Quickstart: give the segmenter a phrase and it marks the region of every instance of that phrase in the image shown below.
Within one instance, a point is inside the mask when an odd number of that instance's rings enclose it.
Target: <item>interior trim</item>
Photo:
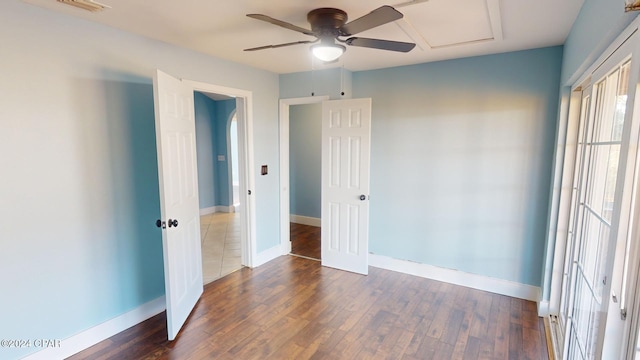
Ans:
[[[317,227],[321,227],[321,218],[310,217],[298,215],[291,214],[290,217],[290,222],[298,224],[313,226]]]
[[[38,360],[63,359],[71,356],[119,333],[160,313],[165,310],[166,303],[165,296],[163,295],[121,315],[79,333],[61,341],[61,347],[48,347],[40,351],[31,354],[23,358],[23,360]]]
[[[527,300],[533,301],[537,303],[540,299],[540,288],[535,286],[465,272],[456,270],[443,268],[430,265],[373,254],[369,254],[369,265],[371,266],[403,273],[475,289]]]

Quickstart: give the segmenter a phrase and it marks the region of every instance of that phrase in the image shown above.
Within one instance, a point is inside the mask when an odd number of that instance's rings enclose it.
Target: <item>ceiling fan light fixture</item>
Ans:
[[[314,56],[318,59],[324,62],[331,62],[336,60],[346,51],[346,47],[342,45],[331,42],[324,42],[324,41],[319,44],[311,46],[311,50]]]

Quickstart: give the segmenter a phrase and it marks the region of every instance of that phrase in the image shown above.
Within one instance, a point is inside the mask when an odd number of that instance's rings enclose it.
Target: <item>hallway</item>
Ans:
[[[203,215],[200,219],[202,247],[203,283],[207,284],[232,272],[241,268],[240,222],[239,213],[218,213]]]

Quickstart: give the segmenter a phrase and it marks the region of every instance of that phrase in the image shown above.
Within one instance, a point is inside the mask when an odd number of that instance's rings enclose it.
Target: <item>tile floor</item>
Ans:
[[[204,215],[200,217],[202,248],[203,283],[206,284],[241,268],[240,226],[239,213],[213,213],[215,214]]]

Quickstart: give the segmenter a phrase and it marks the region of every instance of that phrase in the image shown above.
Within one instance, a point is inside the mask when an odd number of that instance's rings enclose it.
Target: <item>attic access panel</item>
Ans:
[[[407,20],[432,48],[443,47],[473,42],[501,39],[501,35],[493,32],[501,32],[499,14],[499,8],[496,15],[497,0],[460,0],[456,1],[446,0],[431,0],[426,2],[401,8]],[[413,21],[413,19],[420,19],[420,21]]]

